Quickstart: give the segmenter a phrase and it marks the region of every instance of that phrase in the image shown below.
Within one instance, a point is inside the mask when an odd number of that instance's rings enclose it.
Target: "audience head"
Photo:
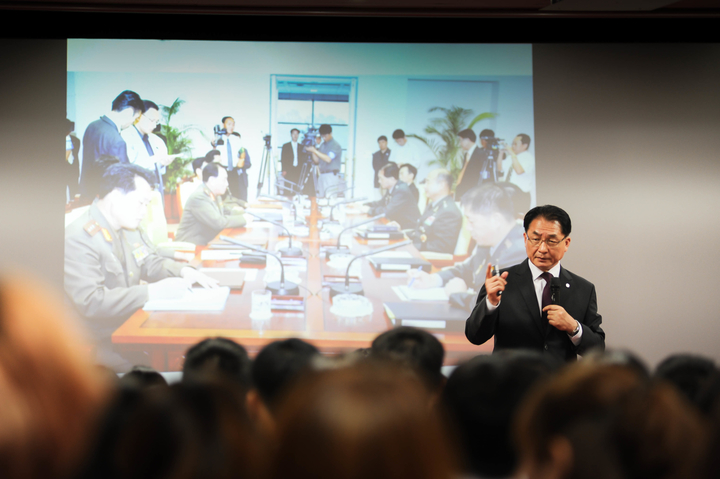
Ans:
[[[311,344],[296,338],[272,342],[266,346],[259,352],[252,365],[252,376],[253,384],[263,401],[271,411],[275,411],[289,388],[293,383],[310,365],[313,359],[320,354],[318,349]]]
[[[227,379],[247,391],[251,385],[251,362],[245,348],[239,344],[229,339],[219,337],[204,340],[190,348],[186,353],[183,368],[183,382],[202,380],[207,377],[219,377]]]
[[[321,372],[305,378],[291,391],[278,416],[278,443],[275,459],[271,461],[270,478],[304,477],[319,479],[399,479],[450,478],[454,473],[449,441],[436,414],[428,405],[428,393],[414,375],[403,368],[398,369],[392,364],[378,364],[366,361],[350,367]]]
[[[259,478],[264,450],[251,430],[241,391],[227,383],[210,381],[176,384],[170,387],[135,389],[121,389],[109,408],[99,430],[95,448],[81,478],[134,479],[214,477],[219,478],[244,477]]]
[[[126,90],[119,94],[112,102],[112,111],[119,124],[117,125],[120,129],[124,129],[130,126],[144,111],[144,105],[143,101],[139,95],[132,91]]]
[[[583,355],[583,361],[587,364],[593,363],[599,365],[615,365],[624,366],[632,370],[641,377],[648,379],[650,378],[650,372],[648,367],[644,361],[636,355],[628,350],[616,349],[594,349]]]
[[[394,140],[398,145],[403,146],[406,144],[407,140],[405,133],[402,129],[397,129],[393,132],[392,136]]]
[[[415,181],[417,173],[417,168],[410,164],[403,164],[399,166],[399,180],[407,184],[411,184]]]
[[[444,382],[444,377],[441,371],[445,353],[443,345],[435,336],[424,330],[411,327],[396,327],[385,332],[376,337],[371,346],[371,353],[374,358],[385,359],[397,362],[414,370],[424,379],[431,390],[438,391]]]
[[[516,456],[511,437],[512,421],[521,402],[534,384],[546,379],[560,366],[547,356],[534,352],[507,351],[498,354],[478,356],[457,367],[448,380],[443,391],[441,403],[451,425],[459,440],[464,457],[465,473],[479,477],[509,477],[516,467]]]
[[[214,195],[219,196],[226,193],[228,186],[228,176],[227,171],[224,166],[214,162],[205,164],[202,171],[203,181],[207,187]]]
[[[459,132],[458,136],[460,143],[461,148],[467,151],[471,149],[476,143],[476,139],[477,139],[476,135],[472,129],[466,129]]]
[[[115,230],[122,228],[132,230],[137,228],[147,212],[147,206],[151,200],[155,186],[156,177],[154,172],[130,163],[111,164],[104,172],[100,182],[99,194],[100,200],[99,206],[106,219]]]
[[[63,301],[41,285],[16,274],[10,279],[0,279],[0,396],[2,403],[0,410],[0,467],[3,479],[66,477],[74,476],[86,452],[95,422],[107,397],[110,385],[103,374],[90,361],[89,346],[83,342],[84,333],[71,317],[66,316]]]
[[[378,182],[381,188],[388,190],[392,188],[396,185],[399,180],[399,169],[397,164],[393,162],[389,162],[381,168],[378,172]]]
[[[516,224],[514,206],[511,198],[503,187],[493,184],[485,184],[481,186],[472,188],[464,194],[461,200],[463,211],[467,219],[470,234],[480,247],[495,247]]]
[[[670,382],[692,403],[698,405],[700,394],[708,383],[712,380],[714,375],[717,371],[714,361],[701,356],[686,354],[676,354],[668,357],[659,364],[655,370],[654,377],[660,379]]]
[[[123,387],[138,388],[142,388],[158,386],[168,386],[167,382],[163,376],[159,372],[147,366],[134,366],[131,370],[123,375],[119,380],[119,384]]]

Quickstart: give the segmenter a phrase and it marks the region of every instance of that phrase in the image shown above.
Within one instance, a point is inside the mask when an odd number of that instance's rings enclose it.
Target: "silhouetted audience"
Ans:
[[[130,371],[126,373],[118,380],[121,387],[142,388],[158,386],[167,386],[168,384],[165,378],[158,371],[146,366],[134,366]]]
[[[251,386],[251,361],[244,347],[230,339],[218,337],[204,340],[190,348],[185,355],[185,361],[183,365],[183,382],[190,382],[196,380],[202,380],[208,377],[217,377],[224,378],[233,382],[247,392]]]
[[[683,354],[676,354],[668,357],[659,364],[656,368],[653,377],[665,380],[673,384],[680,391],[694,404],[698,405],[699,394],[717,371],[715,364],[712,360],[697,355]]]

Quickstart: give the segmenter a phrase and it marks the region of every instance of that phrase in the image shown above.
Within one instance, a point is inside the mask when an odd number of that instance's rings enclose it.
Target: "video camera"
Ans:
[[[265,143],[265,148],[269,150],[271,147],[271,135],[268,134],[263,137],[263,139]]]
[[[497,138],[493,136],[481,136],[480,139],[486,141],[488,148],[495,150],[499,149],[500,142],[504,142],[504,139]]]
[[[215,146],[219,146],[224,145],[224,141],[222,137],[227,135],[227,131],[223,126],[219,125],[215,125],[213,129],[214,138],[214,142],[213,142]]]
[[[307,131],[303,132],[303,138],[301,142],[303,147],[316,146],[315,142],[315,138],[319,133],[318,128],[312,127],[308,127]]]

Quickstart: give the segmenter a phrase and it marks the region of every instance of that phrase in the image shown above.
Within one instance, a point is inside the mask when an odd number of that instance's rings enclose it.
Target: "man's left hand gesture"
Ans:
[[[571,334],[574,332],[577,326],[577,321],[569,315],[563,307],[556,304],[551,304],[542,309],[547,313],[549,324],[559,330]]]

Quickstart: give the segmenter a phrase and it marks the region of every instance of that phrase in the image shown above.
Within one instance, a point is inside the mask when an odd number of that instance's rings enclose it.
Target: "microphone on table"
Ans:
[[[350,268],[353,262],[358,259],[364,257],[387,251],[412,244],[412,240],[407,240],[398,243],[373,250],[367,252],[354,257],[349,263],[347,267],[344,284],[336,285],[331,285],[330,296],[333,297],[339,294],[355,294],[360,295],[364,294],[363,288],[361,283],[350,283],[350,278],[349,274]]]
[[[236,239],[221,235],[220,238],[226,241],[254,250],[264,253],[275,258],[279,261],[281,268],[281,274],[280,281],[267,283],[267,289],[276,295],[299,295],[299,288],[297,284],[289,281],[285,282],[284,267],[281,258],[277,255],[263,248],[236,240]]]
[[[281,223],[276,222],[268,219],[256,214],[252,213],[248,211],[245,211],[245,215],[246,214],[280,227],[284,229],[287,233],[289,239],[289,243],[288,247],[278,249],[278,250],[282,256],[304,256],[301,248],[295,247],[292,246],[292,236],[289,230]]]
[[[558,304],[559,300],[560,284],[561,280],[558,278],[553,277],[551,280],[551,304]]]
[[[354,186],[340,190],[339,186],[335,187],[336,191],[334,191],[329,195],[327,195],[327,199],[329,200],[330,198],[335,197],[342,193],[342,194],[353,191],[355,188]]]
[[[325,257],[328,258],[332,254],[347,252],[349,248],[342,248],[340,243],[342,234],[347,231],[356,227],[376,221],[385,217],[387,215],[384,213],[379,215],[349,226],[340,231],[338,236],[337,243],[336,247],[329,247],[324,249],[325,253]]]
[[[297,209],[294,201],[282,196],[271,195],[267,195],[263,194],[258,196],[258,198],[266,198],[291,205],[293,212],[293,217],[296,224],[304,224],[304,222],[299,222],[297,218]]]
[[[330,212],[329,219],[323,221],[323,224],[339,224],[339,222],[334,219],[334,211],[337,206],[367,200],[367,197],[363,197],[359,198],[356,198],[343,200],[336,203],[332,206]]]

